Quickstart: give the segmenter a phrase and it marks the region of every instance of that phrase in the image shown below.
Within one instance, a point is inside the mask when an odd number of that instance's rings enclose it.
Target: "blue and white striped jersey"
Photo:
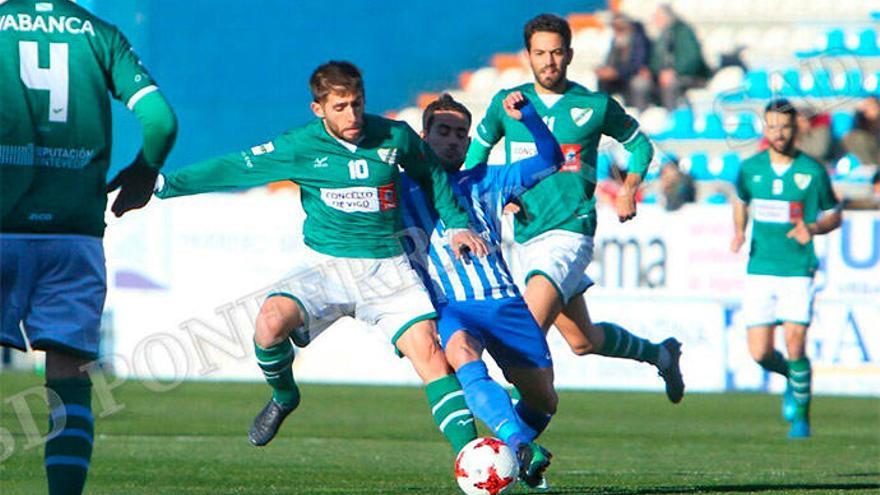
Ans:
[[[490,253],[484,257],[470,256],[470,263],[456,260],[442,223],[420,187],[403,173],[401,188],[402,195],[405,247],[411,263],[422,279],[434,302],[497,299],[520,295],[502,255],[501,246],[501,216],[504,205],[539,181],[557,170],[563,161],[563,156],[557,142],[529,103],[523,109],[523,122],[535,135],[538,155],[504,166],[490,166],[482,164],[470,169],[450,174],[449,182],[460,204],[468,213],[472,230],[484,238]]]

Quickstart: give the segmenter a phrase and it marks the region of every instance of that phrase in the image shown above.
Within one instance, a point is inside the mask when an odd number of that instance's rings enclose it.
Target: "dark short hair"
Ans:
[[[466,117],[469,126],[471,122],[472,116],[469,110],[461,103],[457,101],[448,93],[444,93],[438,98],[429,104],[424,111],[422,117],[423,132],[427,133],[432,125],[434,116],[437,112],[450,111],[462,114]]]
[[[345,61],[330,61],[317,67],[311,76],[309,84],[312,95],[315,102],[319,102],[324,101],[331,92],[339,92],[355,94],[363,94],[364,90],[363,80],[360,70],[352,63]]]
[[[780,99],[771,100],[765,108],[765,114],[769,112],[786,114],[790,116],[792,120],[797,119],[797,111],[794,105],[787,99],[783,98],[778,98]]]
[[[568,22],[564,19],[556,15],[544,13],[537,16],[526,23],[523,34],[526,49],[530,51],[530,43],[532,35],[537,32],[550,32],[559,34],[563,39],[564,45],[566,49],[570,48],[572,36],[571,29]]]

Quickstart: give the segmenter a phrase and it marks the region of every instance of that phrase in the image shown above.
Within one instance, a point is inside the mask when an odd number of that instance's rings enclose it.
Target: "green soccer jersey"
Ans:
[[[533,82],[498,92],[493,99],[469,149],[466,166],[473,166],[486,160],[492,147],[504,136],[505,142],[506,160],[508,164],[535,154],[536,150],[531,134],[523,124],[507,116],[502,105],[504,99],[510,92],[520,91],[531,101],[560,144],[565,158],[565,163],[559,172],[541,181],[538,185],[521,195],[520,200],[523,207],[515,217],[515,240],[521,244],[549,230],[560,229],[592,236],[596,228],[595,198],[597,151],[602,133],[626,144],[638,135],[638,124],[631,116],[627,115],[619,104],[606,94],[593,92],[573,82],[569,82],[563,96],[548,108],[536,92]]]
[[[812,241],[804,245],[786,236],[800,219],[808,224],[816,221],[820,212],[837,208],[838,201],[832,189],[830,179],[824,166],[803,153],[799,153],[788,167],[771,165],[769,151],[764,151],[743,162],[736,183],[736,188],[739,198],[750,205],[752,221],[751,245],[747,273],[754,274],[780,276],[812,276],[819,265]]]
[[[157,88],[122,34],[113,26],[102,21],[74,3],[64,0],[11,0],[0,4],[0,209],[0,232],[63,234],[103,236],[106,201],[106,177],[111,149],[111,111],[108,92],[132,108],[139,98]]]
[[[269,142],[244,151],[194,164],[164,177],[157,194],[161,198],[252,187],[276,181],[289,180],[300,185],[302,205],[307,216],[303,229],[305,243],[316,251],[332,256],[359,258],[384,258],[401,254],[402,250],[396,234],[402,229],[399,195],[400,166],[427,191],[447,228],[468,228],[468,217],[455,200],[445,172],[436,156],[407,124],[372,115],[365,115],[363,139],[355,146],[331,136],[320,119],[290,131]]]

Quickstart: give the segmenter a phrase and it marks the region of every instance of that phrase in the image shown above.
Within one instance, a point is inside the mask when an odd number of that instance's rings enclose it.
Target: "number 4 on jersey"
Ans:
[[[39,44],[35,41],[19,41],[20,76],[26,87],[35,90],[44,90],[49,91],[49,110],[48,121],[53,122],[67,122],[68,109],[69,75],[69,47],[67,43],[49,43],[49,68],[39,68]]]

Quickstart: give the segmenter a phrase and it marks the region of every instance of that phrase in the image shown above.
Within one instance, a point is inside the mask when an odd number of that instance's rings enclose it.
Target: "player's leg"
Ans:
[[[49,432],[44,453],[44,461],[50,494],[80,494],[86,482],[94,440],[94,422],[91,405],[91,382],[87,374],[86,365],[98,357],[101,319],[106,292],[106,275],[103,248],[100,239],[71,238],[67,239],[45,239],[28,241],[28,249],[34,269],[34,286],[27,304],[24,327],[32,348],[46,351],[46,385],[50,407]],[[4,251],[4,265],[8,253]]]
[[[770,325],[756,325],[748,328],[748,348],[751,356],[765,371],[776,373],[788,377],[789,370],[787,362],[785,358],[780,352],[775,349],[775,345],[774,332],[775,324]]]
[[[777,277],[780,279],[777,310],[779,320],[783,321],[788,359],[788,387],[793,405],[791,419],[792,424],[789,434],[789,438],[805,438],[810,436],[810,422],[809,413],[811,398],[812,373],[810,362],[806,354],[806,340],[807,330],[812,317],[812,309],[814,292],[812,277]]]
[[[426,385],[425,391],[434,422],[457,454],[469,442],[478,436],[472,413],[467,404],[462,386],[448,362],[437,340],[435,321],[431,319],[423,319],[399,330],[397,339],[393,342],[399,353],[408,358],[416,372]]]
[[[255,417],[248,436],[251,443],[256,446],[263,446],[273,439],[285,418],[298,407],[300,400],[300,393],[293,376],[292,369],[295,353],[290,337],[292,331],[303,326],[305,321],[305,314],[300,302],[295,296],[280,293],[270,295],[262,305],[256,321],[254,341],[255,356],[266,381],[272,389],[272,397],[260,413]]]
[[[671,337],[658,344],[637,336],[619,325],[611,322],[592,322],[583,297],[578,294],[565,306],[555,321],[556,326],[574,353],[578,355],[594,354],[610,357],[635,360],[652,364],[657,368],[660,376],[664,379],[667,396],[671,402],[677,403],[682,400],[685,387],[680,369],[681,343]]]
[[[82,493],[87,477],[94,442],[94,420],[91,404],[91,395],[92,385],[86,370],[90,359],[55,350],[46,350],[46,385],[50,411],[49,418],[49,432],[45,449],[45,464],[50,494],[77,494]]]
[[[809,421],[809,410],[811,399],[812,374],[810,361],[805,353],[807,326],[799,323],[785,322],[783,324],[788,355],[788,387],[791,392],[791,396],[794,407],[791,415],[792,427],[789,435],[793,438],[801,438],[810,436]]]
[[[556,317],[564,307],[558,290],[554,284],[546,275],[540,274],[533,274],[528,280],[523,297],[532,315],[545,334],[548,331]]]
[[[774,348],[774,329],[777,324],[777,277],[772,277],[757,275],[748,275],[746,281],[746,290],[744,295],[742,312],[748,332],[748,348],[753,359],[766,371],[788,376],[788,369],[786,361],[783,355]]]
[[[533,436],[522,428],[507,392],[489,376],[487,366],[481,359],[483,344],[474,336],[463,328],[452,332],[451,337],[443,339],[445,343],[444,350],[448,361],[453,368],[462,387],[467,405],[472,412],[516,453],[521,445],[529,442]]]

